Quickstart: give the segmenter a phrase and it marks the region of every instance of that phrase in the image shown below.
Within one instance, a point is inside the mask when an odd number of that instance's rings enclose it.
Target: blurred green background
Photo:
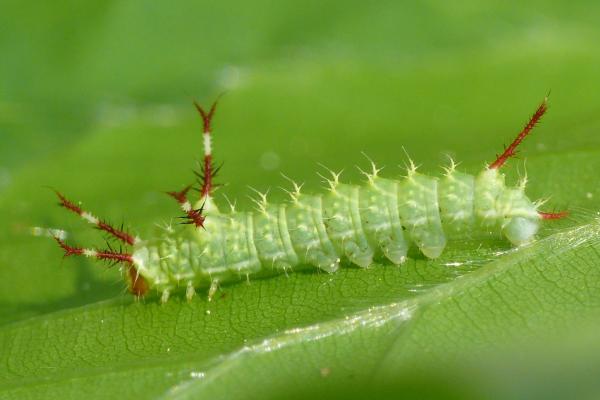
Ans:
[[[182,188],[193,180],[192,170],[201,156],[201,122],[191,104],[193,98],[207,105],[224,91],[214,123],[215,157],[224,164],[219,180],[227,185],[220,191],[243,209],[251,209],[248,186],[271,191],[273,202],[286,198],[279,186],[288,186],[281,172],[306,185],[309,191],[320,191],[319,162],[336,170],[345,169],[344,179],[355,182],[361,177],[354,165],[369,166],[363,152],[385,168],[384,176],[399,177],[406,159],[402,145],[426,173],[437,174],[449,155],[463,162],[462,169],[474,174],[509,142],[550,89],[550,111],[532,137],[521,148],[531,183],[528,192],[532,198],[551,197],[547,208],[592,211],[599,209],[600,100],[599,3],[591,1],[519,2],[282,1],[84,1],[24,2],[0,1],[0,312],[5,361],[9,365],[26,345],[10,332],[27,332],[75,309],[106,299],[126,314],[151,312],[138,323],[152,325],[153,312],[177,315],[187,307],[204,311],[205,298],[191,307],[175,300],[166,311],[155,305],[131,304],[118,273],[84,260],[61,260],[61,253],[50,239],[30,236],[30,228],[37,226],[67,229],[72,243],[103,246],[101,235],[58,207],[50,187],[57,188],[107,220],[124,223],[139,235],[152,235],[156,226],[180,215],[175,203],[161,192]],[[231,341],[222,354],[243,345],[242,337],[259,339],[283,329],[327,320],[348,310],[410,297],[411,291],[379,293],[375,282],[396,273],[376,270],[347,272],[349,279],[364,280],[376,295],[358,305],[355,294],[343,293],[327,312],[300,310],[296,316],[262,331],[255,326]],[[293,281],[254,284],[254,289],[232,287],[230,295],[244,303],[261,296],[261,285],[275,285],[271,294],[285,305],[298,304],[311,308],[310,298],[285,297],[297,286],[323,284],[329,277],[304,275]],[[40,355],[31,354],[31,366],[13,376],[8,368],[0,376],[11,391],[29,382],[32,390],[11,395],[37,397]],[[434,394],[460,397],[464,386],[446,391],[436,375],[417,379],[404,375],[399,384],[418,393],[429,391],[429,380],[441,384]],[[160,387],[130,390],[150,399],[175,383],[167,379]],[[524,168],[524,161],[512,161],[507,171],[513,183]],[[93,365],[117,365],[125,369],[117,353]],[[84,392],[58,385],[55,398]],[[39,380],[70,382],[62,372]],[[432,264],[435,273],[449,279],[440,264]],[[499,395],[525,394],[515,387]],[[154,358],[153,346],[139,351]],[[95,382],[96,391],[114,384]],[[233,321],[228,304],[221,312]],[[135,362],[146,363],[144,354]]]

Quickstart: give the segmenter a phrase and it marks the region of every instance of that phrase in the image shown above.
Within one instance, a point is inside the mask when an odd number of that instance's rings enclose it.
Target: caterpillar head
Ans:
[[[128,266],[129,287],[129,291],[137,297],[143,297],[147,293],[149,288],[148,283],[144,277],[138,273],[138,270],[132,265]]]

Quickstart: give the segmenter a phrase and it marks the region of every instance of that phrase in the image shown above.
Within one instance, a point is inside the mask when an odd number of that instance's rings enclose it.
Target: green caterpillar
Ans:
[[[339,183],[339,175],[332,173],[328,192],[322,195],[302,193],[295,183],[289,204],[270,204],[264,194],[260,194],[257,212],[220,212],[213,201],[214,178],[219,168],[215,168],[212,157],[211,123],[216,107],[216,101],[208,112],[195,102],[204,124],[204,162],[202,172],[197,174],[200,180],[200,199],[193,206],[187,197],[190,186],[179,192],[169,193],[180,205],[190,226],[179,230],[170,229],[154,240],[144,240],[130,235],[97,218],[57,193],[63,206],[131,247],[131,252],[89,249],[69,246],[60,236],[55,238],[67,255],[79,255],[125,264],[128,268],[130,291],[137,296],[144,296],[151,288],[161,293],[161,301],[166,302],[174,289],[185,286],[187,299],[193,298],[196,288],[209,287],[209,300],[219,284],[251,277],[287,273],[300,265],[311,266],[330,273],[335,272],[343,259],[364,269],[372,264],[375,257],[383,256],[395,264],[403,264],[413,243],[426,258],[437,258],[444,250],[448,237],[472,231],[500,232],[513,244],[518,246],[533,240],[542,220],[563,218],[567,212],[549,213],[538,211],[539,204],[531,201],[525,194],[525,180],[515,187],[507,187],[500,169],[547,110],[546,98],[516,138],[495,161],[474,177],[457,171],[453,161],[441,178],[419,174],[411,160],[406,177],[398,180],[382,178],[373,163],[371,172],[365,173],[367,180],[361,186]]]

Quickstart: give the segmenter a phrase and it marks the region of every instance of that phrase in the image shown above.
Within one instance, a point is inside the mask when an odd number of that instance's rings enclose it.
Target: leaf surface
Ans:
[[[181,9],[135,2],[102,2],[28,10],[9,2],[0,22],[13,39],[1,41],[0,73],[11,77],[0,97],[0,363],[0,398],[279,398],[388,396],[463,398],[596,397],[600,350],[595,339],[600,331],[600,222],[600,134],[597,43],[600,33],[593,15],[599,5],[529,3],[513,10],[491,5],[377,4],[308,4],[302,9],[266,2],[239,4],[232,14],[229,5],[188,3]],[[246,185],[271,192],[271,202],[285,201],[283,172],[315,192],[322,192],[318,162],[338,171],[345,167],[344,181],[359,182],[368,162],[361,151],[384,167],[383,176],[399,178],[408,151],[424,173],[438,175],[449,154],[462,163],[459,169],[474,174],[508,143],[551,87],[550,112],[505,170],[512,184],[527,171],[531,199],[548,198],[547,210],[572,210],[570,219],[545,224],[537,242],[514,250],[505,243],[489,239],[452,243],[439,260],[427,261],[415,253],[403,267],[377,263],[368,269],[344,268],[332,275],[310,271],[224,286],[210,303],[202,293],[188,304],[181,293],[161,307],[155,295],[138,302],[125,293],[121,273],[85,260],[61,259],[60,251],[50,239],[30,235],[33,226],[64,228],[73,244],[104,246],[100,233],[55,206],[51,185],[111,222],[125,222],[134,233],[148,238],[178,217],[178,208],[162,191],[179,189],[192,182],[194,162],[201,156],[200,121],[186,98],[190,92],[205,104],[226,88],[215,119],[214,140],[216,161],[226,161],[218,181],[228,184],[221,191],[245,210],[251,208]]]

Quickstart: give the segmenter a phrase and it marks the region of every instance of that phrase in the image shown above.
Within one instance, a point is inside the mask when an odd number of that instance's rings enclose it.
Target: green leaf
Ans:
[[[0,98],[0,255],[0,398],[250,398],[363,397],[468,398],[595,398],[600,391],[595,373],[600,365],[600,350],[596,339],[600,330],[600,178],[598,66],[596,4],[530,4],[515,9],[473,4],[307,4],[303,7],[257,2],[236,5],[187,3],[180,8],[136,2],[65,4],[25,11],[18,3],[8,3],[0,23],[12,37],[0,41],[0,72],[9,77]],[[104,246],[99,233],[57,207],[50,187],[56,187],[100,216],[125,224],[145,238],[156,234],[155,224],[167,224],[179,214],[176,205],[160,191],[179,189],[193,180],[191,171],[201,154],[200,122],[187,98],[189,92],[206,104],[226,88],[215,121],[215,155],[225,162],[219,181],[229,184],[221,191],[245,210],[251,207],[246,186],[272,190],[271,201],[284,201],[282,172],[318,192],[317,162],[344,172],[345,181],[357,182],[362,178],[353,165],[367,166],[363,151],[385,168],[384,176],[400,177],[407,150],[425,173],[436,174],[450,152],[465,172],[476,173],[518,130],[551,87],[550,113],[522,147],[531,198],[550,198],[546,208],[572,210],[569,220],[546,223],[538,241],[517,250],[491,239],[452,243],[439,260],[428,261],[416,254],[402,267],[379,263],[368,269],[344,268],[332,275],[311,271],[224,286],[210,303],[202,293],[188,304],[181,292],[163,306],[154,295],[138,302],[125,292],[121,273],[86,260],[64,259],[52,239],[30,235],[34,226],[66,229],[73,244]],[[506,168],[511,183],[524,173],[524,161],[512,160]]]

